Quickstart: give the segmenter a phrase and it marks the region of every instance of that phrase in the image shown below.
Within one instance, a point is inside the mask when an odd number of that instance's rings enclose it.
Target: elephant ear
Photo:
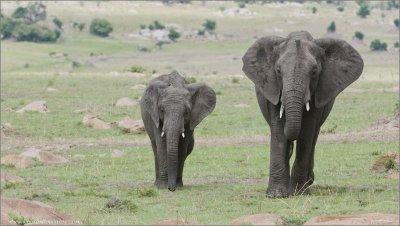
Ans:
[[[277,78],[275,74],[275,70],[274,66],[277,59],[276,51],[273,49],[287,39],[276,36],[268,36],[259,39],[249,48],[245,54],[242,59],[243,63],[243,71],[248,78],[253,81],[255,85],[268,100],[275,105],[279,103],[280,88],[278,84]]]
[[[359,53],[349,44],[343,40],[326,38],[324,38],[315,40],[316,44],[323,48],[325,53],[322,62],[322,68],[315,94],[315,104],[318,109],[332,100],[342,91],[353,82],[358,79],[362,72],[364,63]]]
[[[151,117],[153,121],[157,128],[159,127],[160,123],[159,111],[158,106],[158,102],[160,94],[161,89],[167,87],[167,84],[163,82],[159,81],[155,81],[150,84],[146,89],[141,100],[141,107],[150,114]]]
[[[197,84],[192,84],[188,85],[188,89],[191,95],[192,106],[191,110],[190,123],[190,129],[192,130],[207,116],[212,112],[216,104],[216,96],[215,92],[211,88],[204,84],[200,83],[195,83]]]

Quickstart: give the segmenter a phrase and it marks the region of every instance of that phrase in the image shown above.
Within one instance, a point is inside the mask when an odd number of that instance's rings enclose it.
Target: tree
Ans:
[[[14,19],[7,17],[3,17],[0,21],[0,31],[2,38],[3,39],[8,38],[12,36],[12,33],[14,29],[20,22]]]
[[[53,19],[53,23],[60,29],[62,29],[63,23],[61,20],[56,17]]]
[[[108,21],[104,19],[93,19],[90,25],[90,33],[101,37],[106,37],[110,34],[109,33],[113,31],[113,27],[111,23]]]
[[[333,33],[336,31],[336,26],[334,21],[332,21],[328,27],[327,30],[328,32]]]
[[[180,36],[180,33],[175,30],[176,29],[171,28],[169,31],[168,38],[169,36],[169,39],[175,42]]]
[[[27,7],[19,7],[13,12],[12,17],[18,19],[23,19],[28,23],[35,23],[42,20],[45,20],[47,15],[46,10],[46,6],[41,3],[35,2],[33,3],[29,3]]]
[[[362,32],[356,31],[354,37],[358,39],[359,40],[363,40],[364,36],[364,34]]]
[[[203,23],[203,27],[206,28],[204,29],[210,32],[213,32],[216,28],[216,22],[211,20],[208,20],[208,19]]]
[[[358,15],[362,18],[366,18],[367,15],[371,15],[370,14],[369,6],[367,4],[363,3],[362,5],[361,3],[359,10],[357,14]]]

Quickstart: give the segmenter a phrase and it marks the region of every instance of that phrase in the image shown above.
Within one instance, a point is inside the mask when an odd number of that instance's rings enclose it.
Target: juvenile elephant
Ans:
[[[271,133],[270,150],[270,174],[267,192],[267,196],[272,198],[281,197],[308,192],[307,188],[313,183],[314,179],[313,169],[314,165],[314,155],[315,147],[320,128],[331,111],[336,96],[359,77],[363,70],[363,60],[357,51],[344,40],[325,38],[314,39],[307,31],[291,32],[287,38],[272,36],[263,37],[256,41],[247,51],[243,57],[243,71],[249,79],[254,82],[258,102],[262,113],[270,128]],[[296,139],[296,157],[290,174],[289,160],[293,150],[293,143]]]
[[[205,84],[198,83],[190,84],[181,76],[177,73],[170,73],[172,74],[162,75],[152,80],[144,92],[141,101],[141,113],[146,131],[151,141],[154,156],[156,176],[155,185],[160,188],[168,187],[169,191],[173,191],[178,187],[183,186],[182,177],[184,162],[186,158],[192,151],[194,144],[193,132],[195,127],[208,115],[213,111],[216,103],[216,96],[213,90]]]

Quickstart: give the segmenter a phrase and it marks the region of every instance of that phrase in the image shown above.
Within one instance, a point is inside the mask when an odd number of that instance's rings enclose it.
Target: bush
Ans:
[[[203,27],[205,28],[205,30],[212,32],[216,29],[216,22],[211,20],[207,20],[203,23]]]
[[[12,36],[12,33],[14,29],[20,22],[14,19],[6,17],[3,17],[0,21],[0,33],[3,39],[8,38]]]
[[[157,20],[153,22],[154,26],[154,29],[159,30],[161,30],[165,28],[165,26],[158,21]]]
[[[109,33],[113,31],[113,27],[110,22],[104,19],[93,19],[90,25],[90,33],[101,37],[106,37],[110,34]]]
[[[362,32],[356,31],[354,37],[358,39],[359,40],[363,40],[364,36],[364,34]]]
[[[386,51],[387,49],[387,43],[382,42],[378,39],[375,39],[375,40],[371,42],[370,47],[372,51]]]
[[[180,37],[180,33],[176,31],[176,30],[172,28],[173,29],[170,29],[168,36],[170,40],[174,41],[174,42]]]
[[[395,26],[398,28],[400,28],[400,20],[399,19],[395,19],[394,22]]]
[[[314,15],[317,11],[317,8],[316,7],[312,7],[312,12]]]
[[[197,35],[202,36],[206,35],[205,34],[205,30],[203,29],[199,30],[198,29]]]
[[[85,23],[79,23],[78,26],[79,31],[82,31],[84,28],[85,27]]]
[[[394,44],[395,49],[396,48],[400,48],[400,45],[398,41],[395,43]]]
[[[30,24],[20,23],[19,25],[15,27],[11,35],[17,39],[17,41],[22,41],[43,42],[54,42],[59,38],[61,34],[60,31],[56,30],[50,30],[49,28],[37,25],[38,24]]]
[[[344,11],[344,7],[342,6],[340,6],[336,9],[340,12],[343,12]]]
[[[142,24],[140,25],[140,29],[145,29],[146,27],[146,25]]]
[[[53,19],[53,23],[60,29],[62,29],[63,23],[61,20],[56,17],[56,18]]]
[[[137,65],[132,66],[131,69],[130,67],[128,71],[135,73],[143,73],[145,72],[145,68],[142,68],[144,67]]]
[[[333,33],[336,31],[336,26],[334,21],[332,21],[329,26],[328,25],[327,31]]]
[[[18,19],[18,18],[23,19],[28,23],[36,23],[36,22],[41,20],[45,20],[47,15],[46,10],[46,6],[41,3],[36,2],[34,3],[29,3],[27,7],[19,7],[13,12],[12,17]]]
[[[366,18],[367,15],[370,15],[370,11],[368,5],[364,3],[362,5],[361,3],[359,10],[357,14],[358,15],[362,18]]]

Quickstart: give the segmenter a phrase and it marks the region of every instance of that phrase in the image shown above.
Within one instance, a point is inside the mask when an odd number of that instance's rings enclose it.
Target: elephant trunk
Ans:
[[[286,137],[289,141],[297,140],[301,129],[302,113],[304,105],[303,93],[298,91],[290,91],[291,95],[286,96],[285,107],[284,105],[285,111],[285,116],[286,120],[284,128],[284,133]]]
[[[171,191],[175,191],[176,187],[177,176],[178,164],[178,152],[179,138],[180,134],[179,131],[170,131],[168,132],[167,133],[166,140],[167,152],[168,182],[168,189]]]

